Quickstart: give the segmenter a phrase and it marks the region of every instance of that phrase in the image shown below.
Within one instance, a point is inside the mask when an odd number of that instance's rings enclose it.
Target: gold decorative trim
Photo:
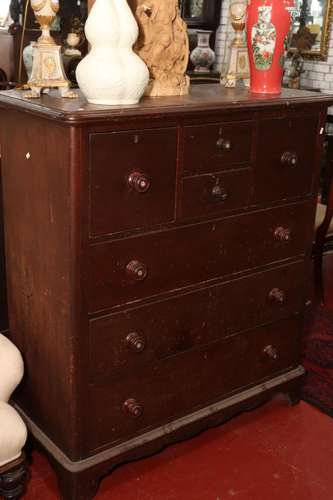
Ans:
[[[306,51],[302,51],[302,55],[305,59],[315,61],[323,61],[327,60],[328,55],[330,35],[331,31],[331,27],[333,20],[333,0],[327,0],[323,22],[320,49],[319,51],[310,50]],[[297,50],[294,48],[288,48],[288,54],[290,55],[294,54]]]
[[[54,16],[41,15],[37,15],[35,16],[38,22],[41,26],[43,28],[48,28],[52,23],[54,19]]]
[[[68,87],[68,82],[64,80],[60,79],[56,79],[54,80],[50,79],[40,80],[35,79],[37,80],[29,80],[29,86],[30,88],[34,87],[43,88],[62,88]]]

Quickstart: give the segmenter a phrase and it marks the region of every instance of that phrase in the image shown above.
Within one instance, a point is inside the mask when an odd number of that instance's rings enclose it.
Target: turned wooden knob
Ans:
[[[298,164],[298,157],[296,153],[287,151],[283,153],[281,157],[281,161],[282,165],[292,167],[296,167]]]
[[[279,354],[277,349],[270,345],[269,345],[264,348],[264,352],[269,358],[273,360],[277,360],[279,358]]]
[[[282,227],[277,227],[274,232],[274,235],[277,240],[284,241],[289,241],[291,236],[291,231],[289,228],[285,228],[281,226]]]
[[[134,332],[131,333],[126,336],[126,342],[129,347],[131,348],[131,350],[138,353],[142,352],[145,348],[145,341],[143,337],[138,334]]]
[[[270,300],[279,304],[283,304],[285,301],[285,294],[282,289],[277,288],[273,288],[269,293],[269,298],[272,299]]]
[[[137,171],[133,171],[129,176],[128,179],[128,183],[133,189],[139,193],[144,193],[148,191],[151,185],[151,181],[149,177],[145,174]]]
[[[136,418],[140,417],[143,413],[143,406],[136,401],[135,399],[131,398],[127,400],[126,400],[123,405],[123,410],[124,412],[132,417]]]
[[[211,193],[211,197],[212,201],[217,203],[225,201],[228,197],[228,195],[224,188],[220,185],[215,185],[212,190]]]
[[[232,146],[231,142],[229,139],[219,138],[217,141],[216,145],[218,149],[222,150],[227,152],[231,150]]]
[[[127,273],[130,278],[137,281],[141,281],[145,279],[147,277],[148,271],[147,266],[144,264],[136,260],[133,260],[128,263],[126,267]]]

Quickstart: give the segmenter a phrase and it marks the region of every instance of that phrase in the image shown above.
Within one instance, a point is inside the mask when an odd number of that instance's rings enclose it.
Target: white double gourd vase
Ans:
[[[149,80],[149,72],[147,67],[140,57],[136,55],[132,48],[139,35],[138,25],[126,0],[96,0],[91,10],[85,26],[86,37],[91,46],[89,53],[79,64],[76,71],[77,82],[89,103],[107,105],[128,105],[138,103],[144,92]]]
[[[9,398],[22,379],[24,370],[22,356],[18,350],[4,335],[0,334],[0,467],[14,461],[20,457],[22,449],[27,439],[27,429],[21,417],[12,406],[8,404]]]

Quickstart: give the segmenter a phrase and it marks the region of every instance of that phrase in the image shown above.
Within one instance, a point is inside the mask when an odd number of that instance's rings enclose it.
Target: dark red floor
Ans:
[[[206,432],[197,437],[169,448],[154,457],[120,467],[102,482],[96,500],[226,500],[230,499],[241,500],[333,500],[333,420],[315,408],[303,402],[291,408],[283,398],[279,398],[256,410],[241,415],[220,427]],[[25,500],[59,500],[55,477],[52,470],[43,456],[36,452],[33,455],[32,475]],[[333,309],[333,253],[325,258],[326,296],[326,306]]]

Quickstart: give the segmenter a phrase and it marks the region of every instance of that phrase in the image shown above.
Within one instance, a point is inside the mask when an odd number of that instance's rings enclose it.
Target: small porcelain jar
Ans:
[[[67,46],[64,52],[65,55],[74,56],[81,56],[81,52],[77,48],[81,41],[80,37],[77,33],[71,32],[69,32],[66,41]]]
[[[210,68],[213,64],[215,60],[215,55],[214,51],[210,47],[209,42],[212,31],[203,30],[201,31],[197,31],[198,40],[197,47],[191,52],[190,59],[194,66],[195,66],[194,71],[197,72],[209,72]]]

